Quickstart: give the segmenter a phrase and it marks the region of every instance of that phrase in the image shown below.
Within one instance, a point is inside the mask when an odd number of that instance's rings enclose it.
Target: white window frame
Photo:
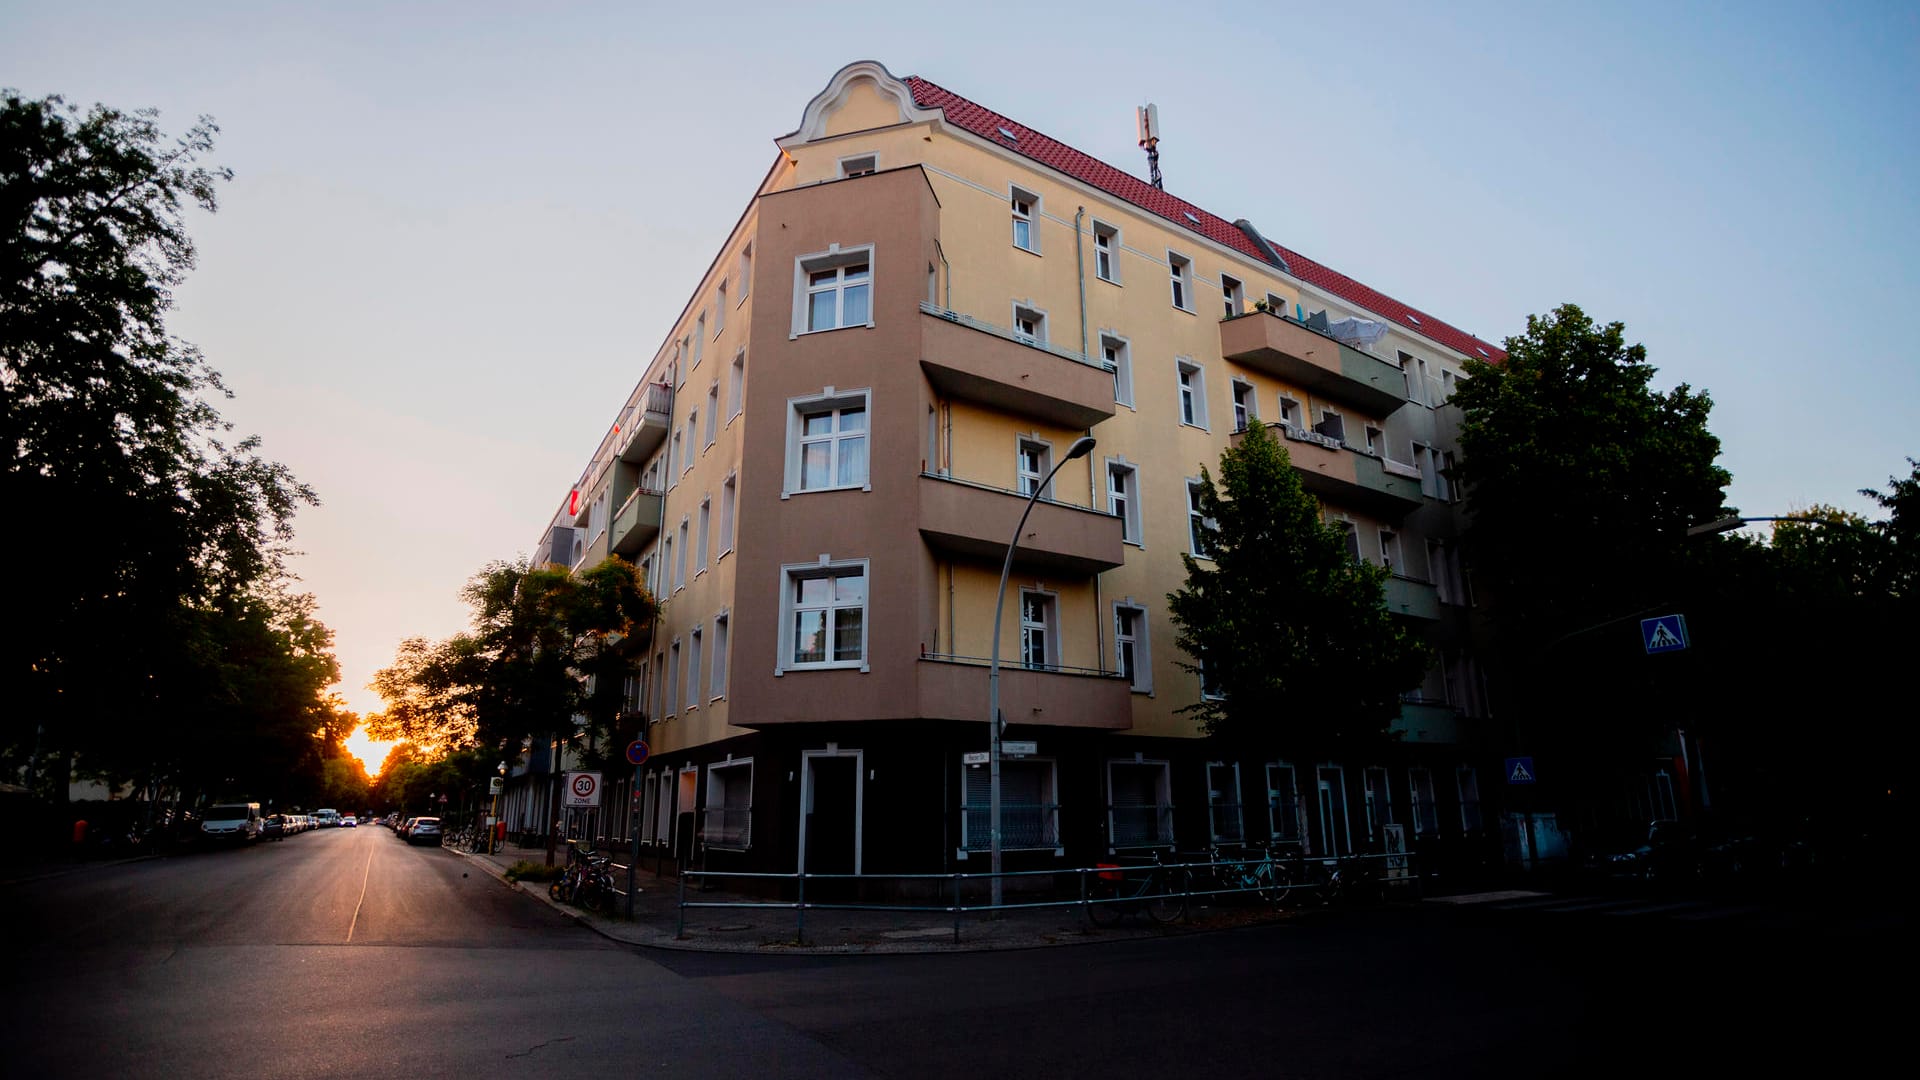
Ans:
[[[720,531],[718,543],[722,545],[716,560],[733,551],[735,542],[738,480],[736,473],[729,473],[722,485]]]
[[[1383,527],[1378,530],[1378,539],[1380,551],[1381,565],[1394,575],[1405,577],[1405,566],[1401,554],[1400,538],[1398,532],[1392,529]]]
[[[1045,346],[1049,343],[1048,317],[1046,312],[1022,301],[1013,301],[1009,326],[1016,338],[1029,344]],[[1030,331],[1023,324],[1031,324]]]
[[[794,263],[794,306],[790,338],[864,326],[871,329],[874,325],[874,284],[878,276],[873,244],[844,246],[830,244],[826,251],[797,256]],[[811,310],[810,297],[816,292],[835,292],[834,325],[809,328]],[[845,293],[851,286],[863,286],[867,292],[867,318],[862,322],[845,322]],[[834,284],[814,287],[810,280],[812,273],[838,270]],[[844,271],[848,267],[863,264],[867,267],[865,282],[846,282]]]
[[[1362,769],[1362,787],[1366,822],[1368,829],[1370,842],[1379,842],[1384,836],[1384,826],[1396,824],[1391,794],[1390,771],[1380,766],[1367,766]],[[1377,775],[1381,786],[1377,791],[1373,783]]]
[[[1016,480],[1015,491],[1024,496],[1030,495],[1043,481],[1047,481],[1046,486],[1040,490],[1040,500],[1051,501],[1053,497],[1052,483],[1049,478],[1053,465],[1053,447],[1051,442],[1036,435],[1021,435],[1016,438]],[[1036,451],[1037,471],[1029,471],[1026,466],[1029,450]]]
[[[684,475],[692,470],[696,456],[698,408],[689,409],[685,430],[685,442],[683,448],[681,473]]]
[[[1243,432],[1260,421],[1257,390],[1251,382],[1243,378],[1235,377],[1230,381],[1234,412],[1234,432]]]
[[[1037,256],[1042,254],[1039,225],[1043,215],[1043,200],[1039,194],[1010,183],[1008,191],[1010,214],[1010,243],[1014,248],[1028,252]],[[1022,225],[1026,226],[1024,231],[1027,243],[1021,243]]]
[[[1045,589],[1024,587],[1019,590],[1017,613],[1020,629],[1020,665],[1028,670],[1055,670],[1060,667],[1062,651],[1060,637],[1061,614],[1058,594]],[[1040,665],[1033,664],[1030,654],[1030,634],[1036,629],[1042,634]],[[1043,618],[1036,623],[1028,618],[1028,601],[1030,597],[1037,598],[1042,602]]]
[[[836,162],[836,170],[837,178],[844,179],[873,174],[879,170],[877,153],[872,151],[840,157]]]
[[[716,289],[716,301],[714,309],[714,322],[712,336],[716,341],[725,327],[727,306],[727,297],[729,289],[729,281],[723,277]]]
[[[723,609],[713,619],[714,634],[708,691],[709,701],[720,701],[726,696],[730,649],[731,626],[730,611]]]
[[[1118,286],[1122,284],[1120,270],[1119,256],[1122,246],[1121,229],[1097,218],[1091,222],[1095,253],[1094,266],[1096,279]],[[1104,258],[1105,273],[1102,272]],[[1103,247],[1102,240],[1107,241]]]
[[[1239,762],[1209,761],[1204,764],[1208,806],[1209,839],[1214,843],[1244,844],[1246,837],[1244,803],[1241,796],[1242,787]],[[1222,811],[1231,807],[1235,820],[1230,822],[1235,831],[1225,833],[1221,828]],[[1215,787],[1216,769],[1222,770],[1225,778],[1231,781],[1231,791]],[[1231,800],[1221,797],[1230,794]]]
[[[728,418],[729,423],[740,415],[744,406],[744,374],[746,354],[744,348],[737,351],[731,365],[731,371],[729,387]]]
[[[678,715],[681,674],[681,641],[674,637],[669,648],[664,691],[663,716],[670,718]]]
[[[686,586],[687,550],[689,546],[689,517],[684,514],[678,525],[674,570],[673,591],[677,592]]]
[[[1277,396],[1280,422],[1289,427],[1297,429],[1301,427],[1299,420],[1304,414],[1304,407],[1301,401],[1289,394],[1283,392]]]
[[[737,306],[744,303],[749,294],[751,286],[751,274],[754,256],[753,249],[753,244],[749,243],[743,247],[739,255],[737,276],[740,283],[738,294],[735,302]]]
[[[1225,318],[1231,318],[1245,313],[1246,309],[1244,283],[1228,274],[1222,273],[1219,278],[1223,299],[1223,310]]]
[[[702,450],[710,449],[715,443],[717,436],[719,411],[719,384],[717,379],[710,385],[707,401],[705,423],[702,442]]]
[[[1411,766],[1408,770],[1410,823],[1414,837],[1438,835],[1440,818],[1436,790],[1433,781],[1431,768],[1423,766]],[[1425,821],[1423,824],[1422,777],[1425,782]]]
[[[1193,292],[1193,259],[1168,248],[1167,256],[1170,279],[1170,304],[1177,309],[1191,314],[1195,312]]]
[[[1187,357],[1176,357],[1177,413],[1180,425],[1210,431],[1207,403],[1205,366]],[[1192,376],[1191,382],[1186,376]]]
[[[1113,372],[1116,403],[1134,408],[1134,389],[1129,340],[1116,334],[1101,332],[1100,340],[1103,361],[1113,364]]]
[[[1196,558],[1214,561],[1211,552],[1200,550],[1200,535],[1196,525],[1210,524],[1210,519],[1206,519],[1195,501],[1199,493],[1203,488],[1203,481],[1196,477],[1188,477],[1185,483],[1186,493],[1186,505],[1188,520],[1189,553]]]
[[[708,570],[711,538],[711,495],[704,495],[698,509],[697,550],[694,574],[696,578]]]
[[[686,669],[683,674],[684,678],[681,697],[685,711],[690,713],[699,707],[703,699],[701,691],[701,681],[704,639],[704,628],[697,622],[689,631]]]
[[[692,356],[689,371],[697,370],[704,356],[704,346],[706,339],[706,329],[708,321],[708,313],[704,308],[697,317],[694,330],[691,336],[692,340]]]
[[[1165,759],[1146,759],[1137,755],[1130,759],[1109,759],[1107,763],[1105,791],[1106,800],[1108,852],[1172,847],[1174,843],[1173,805],[1171,795],[1171,765]],[[1128,767],[1155,767],[1158,771],[1156,802],[1149,804],[1140,804],[1142,808],[1151,807],[1154,815],[1153,837],[1143,842],[1119,843],[1116,834],[1116,809],[1113,778],[1115,766]]]
[[[1196,658],[1195,663],[1197,670],[1196,675],[1199,687],[1198,694],[1201,701],[1224,701],[1227,695],[1216,686],[1210,689],[1205,662],[1203,658]]]
[[[1334,438],[1344,446],[1346,442],[1346,415],[1338,409],[1322,404],[1320,408],[1320,422],[1314,426],[1316,431],[1330,419],[1339,420],[1340,435],[1336,436],[1327,435],[1324,431],[1319,433],[1326,437]]]
[[[779,649],[775,670],[776,677],[792,671],[834,670],[838,669],[870,671],[870,646],[872,583],[870,560],[864,558],[839,560],[824,557],[815,563],[784,564],[780,572],[779,610],[780,614]],[[833,643],[828,642],[825,655],[829,658],[814,662],[793,662],[794,617],[798,607],[793,597],[793,582],[806,578],[839,576],[857,570],[865,583],[863,590],[860,655],[858,660],[833,660]],[[833,625],[832,614],[841,606],[830,602],[826,607],[824,625],[830,629]]]
[[[1121,647],[1123,642],[1132,646],[1134,671],[1130,684],[1131,692],[1149,694],[1153,692],[1153,676],[1148,609],[1127,597],[1112,604],[1114,624],[1115,671],[1124,674],[1125,670]],[[1122,634],[1121,615],[1123,611],[1131,615],[1134,626],[1132,634]]]
[[[1291,762],[1273,761],[1265,764],[1268,798],[1269,836],[1272,843],[1299,844],[1305,846],[1307,834],[1304,803],[1298,783],[1298,775]],[[1275,777],[1285,774],[1292,796],[1291,807],[1282,806],[1282,789],[1275,785]],[[1283,815],[1291,814],[1292,826],[1290,830],[1282,828]]]
[[[1052,851],[1056,854],[1065,854],[1060,842],[1058,771],[1056,758],[1034,756],[1003,760],[1003,770],[1013,767],[1041,769],[1041,804],[1042,824],[1038,844],[1011,844],[1003,840],[1003,851]],[[955,857],[964,860],[972,854],[981,854],[990,851],[991,839],[985,827],[977,837],[971,823],[975,817],[986,818],[990,806],[969,801],[969,772],[987,767],[961,764],[959,781],[961,840]],[[1006,829],[1003,805],[1003,836]]]
[[[747,757],[710,763],[707,767],[707,784],[702,804],[701,843],[708,849],[743,852],[751,849],[754,781],[754,758]],[[715,810],[726,812],[731,809],[724,800],[742,782],[722,774],[744,770],[747,824],[738,837],[729,837],[724,829],[718,832],[712,828],[709,815]]]
[[[787,405],[788,424],[785,481],[781,497],[835,490],[852,490],[871,491],[872,457],[872,405],[870,389],[840,391],[827,386],[821,393],[789,399]],[[860,482],[849,484],[829,484],[818,487],[802,488],[800,484],[803,477],[801,443],[829,439],[833,449],[829,455],[829,477],[837,477],[839,470],[839,446],[843,439],[852,437],[852,433],[840,431],[836,420],[833,434],[820,436],[804,436],[804,416],[824,412],[839,413],[854,406],[863,409],[866,420],[867,474]]]
[[[1344,784],[1344,766],[1324,761],[1314,768],[1316,817],[1320,822],[1321,855],[1341,856],[1353,853],[1350,798]],[[1329,773],[1331,782],[1330,787],[1338,799],[1339,820],[1335,823],[1325,812],[1330,809],[1321,803],[1320,785],[1329,782]]]
[[[1462,831],[1469,834],[1483,829],[1485,820],[1480,798],[1477,772],[1473,766],[1462,765],[1455,769],[1456,792],[1460,813]],[[1469,799],[1469,786],[1472,790]]]
[[[1143,517],[1140,500],[1140,467],[1121,458],[1111,457],[1105,459],[1107,480],[1107,512],[1121,518],[1124,542],[1144,549]],[[1119,490],[1115,490],[1115,474],[1124,474]],[[1122,503],[1116,511],[1115,501]]]
[[[672,467],[675,458],[685,456],[682,441],[682,431],[674,428],[666,460],[666,469],[668,476],[666,490],[671,491],[679,481],[682,471],[675,471]]]

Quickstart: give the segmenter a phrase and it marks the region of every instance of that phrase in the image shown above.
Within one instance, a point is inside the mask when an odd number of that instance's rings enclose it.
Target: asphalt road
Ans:
[[[1893,1044],[1907,996],[1887,992],[1908,943],[1882,926],[1826,925],[1785,934],[1604,919],[1527,920],[1437,912],[1377,912],[1252,930],[1010,953],[871,957],[739,956],[643,952],[611,944],[440,850],[407,847],[383,829],[327,830],[244,849],[100,868],[0,889],[11,954],[0,973],[0,1010],[9,1032],[0,1066],[6,1076],[599,1076],[641,1073],[718,1077],[1519,1076],[1715,1073],[1758,1062],[1774,1071],[1800,1060],[1831,1076],[1863,1071]]]

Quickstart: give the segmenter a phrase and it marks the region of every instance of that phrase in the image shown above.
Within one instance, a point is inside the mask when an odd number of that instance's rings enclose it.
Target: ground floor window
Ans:
[[[1413,827],[1416,835],[1432,836],[1438,832],[1438,815],[1431,770],[1421,767],[1409,769],[1409,780]]]
[[[1059,849],[1057,798],[1055,792],[1055,763],[1052,759],[1030,758],[1001,761],[1001,821],[1003,850]],[[962,818],[962,850],[977,852],[991,849],[991,774],[989,765],[966,765],[962,767],[961,788],[964,800]]]
[[[1461,766],[1456,771],[1456,782],[1461,814],[1462,829],[1469,833],[1477,832],[1483,828],[1483,824],[1476,772],[1471,766]]]
[[[702,840],[709,848],[743,851],[750,847],[751,835],[753,767],[751,758],[709,765],[708,783],[702,823]]]
[[[1384,836],[1384,826],[1396,823],[1391,801],[1387,769],[1381,768],[1368,768],[1363,771],[1364,794],[1368,837],[1371,842],[1377,842]]]
[[[1207,765],[1209,819],[1211,839],[1216,843],[1240,843],[1244,841],[1244,832],[1238,763],[1213,762]]]
[[[1266,766],[1270,836],[1275,843],[1298,844],[1302,838],[1302,807],[1300,802],[1296,776],[1292,765],[1285,763],[1271,763]]]
[[[1318,824],[1319,853],[1326,855],[1346,855],[1352,853],[1351,834],[1344,788],[1344,770],[1338,765],[1321,765],[1316,772],[1316,805]]]
[[[1108,770],[1109,794],[1108,816],[1110,848],[1169,846],[1173,843],[1172,807],[1167,763],[1163,761],[1111,761]]]

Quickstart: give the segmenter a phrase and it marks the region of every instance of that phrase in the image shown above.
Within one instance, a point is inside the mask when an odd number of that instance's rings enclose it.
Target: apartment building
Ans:
[[[1466,357],[1499,357],[1495,347],[1277,244],[1244,220],[1230,222],[927,81],[863,61],[845,66],[807,106],[756,193],[541,538],[539,558],[578,567],[617,554],[640,565],[661,606],[647,665],[628,682],[628,708],[643,717],[652,758],[630,778],[608,775],[608,801],[585,830],[713,867],[875,873],[986,868],[987,770],[964,759],[987,748],[987,666],[999,564],[1027,497],[1079,437],[1093,435],[1097,449],[1055,475],[1022,532],[1003,619],[1001,707],[1010,741],[1032,744],[1002,772],[1009,867],[1071,865],[1126,852],[1277,840],[1317,854],[1481,844],[1488,832],[1480,782],[1496,780],[1480,740],[1486,714],[1448,472],[1459,417],[1446,401]],[[1307,486],[1348,532],[1356,556],[1393,569],[1387,604],[1434,641],[1441,661],[1422,686],[1408,689],[1393,752],[1364,762],[1225,757],[1177,711],[1204,691],[1179,665],[1164,597],[1184,580],[1181,554],[1194,551],[1192,484],[1252,423],[1275,424]],[[517,813],[537,821],[541,797],[523,785]]]

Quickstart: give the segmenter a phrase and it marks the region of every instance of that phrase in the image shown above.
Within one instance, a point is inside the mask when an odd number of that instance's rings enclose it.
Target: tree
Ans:
[[[0,730],[0,753],[49,773],[47,786],[63,795],[70,764],[95,772],[126,771],[143,763],[125,752],[148,741],[158,686],[221,639],[259,626],[296,510],[317,500],[283,465],[262,458],[255,437],[232,442],[212,400],[228,393],[197,350],[165,330],[172,290],[195,263],[185,215],[193,206],[211,212],[226,170],[203,165],[217,128],[206,118],[169,144],[150,112],[127,113],[101,105],[83,112],[54,97],[36,100],[0,92],[0,442],[0,504],[43,518],[81,514],[90,525],[60,533],[57,572],[40,571],[52,556],[41,533],[25,528],[0,529],[0,558],[19,568],[0,631],[0,692],[10,704]]]
[[[1254,425],[1221,458],[1219,487],[1203,467],[1200,496],[1208,563],[1185,555],[1186,585],[1167,597],[1180,648],[1194,660],[1180,665],[1199,676],[1210,692],[1182,710],[1197,716],[1208,735],[1263,747],[1283,743],[1309,753],[1330,753],[1380,740],[1399,709],[1399,693],[1418,682],[1427,664],[1426,650],[1385,610],[1384,587],[1387,571],[1353,558],[1342,533],[1322,521],[1319,505],[1303,488],[1285,450],[1263,425]]]

